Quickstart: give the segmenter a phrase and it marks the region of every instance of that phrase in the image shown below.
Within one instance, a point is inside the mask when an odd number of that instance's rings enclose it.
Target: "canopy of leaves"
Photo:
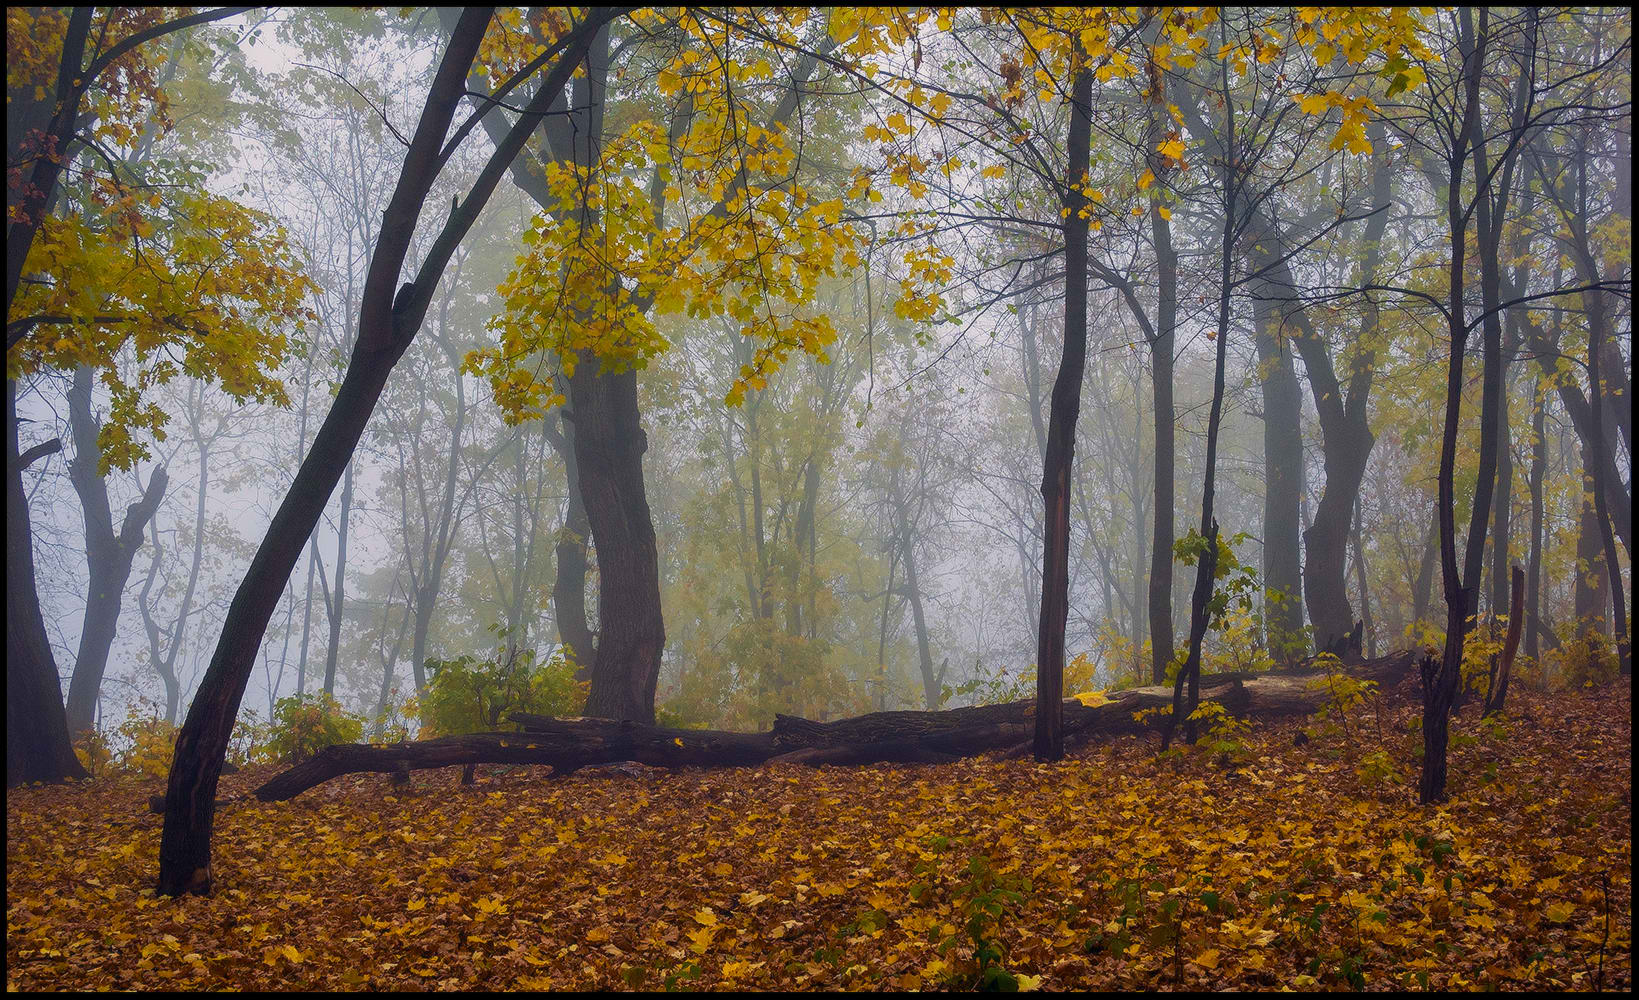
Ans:
[[[65,163],[55,198],[34,236],[6,327],[27,333],[7,355],[8,379],[85,366],[96,368],[111,397],[110,413],[100,432],[102,470],[129,467],[149,455],[141,433],[163,440],[167,414],[149,398],[150,390],[180,375],[217,383],[237,400],[287,404],[282,383],[271,374],[284,358],[287,333],[300,332],[311,315],[304,302],[313,288],[283,228],[272,217],[208,190],[206,163],[158,159],[153,151],[170,126],[156,44],[134,46],[98,75],[84,101],[83,123],[66,149],[47,149],[43,131],[33,127],[8,138],[8,224],[16,221],[27,170],[42,155]],[[54,98],[66,19],[55,9],[7,8],[8,101],[36,102],[17,111],[24,125]],[[166,22],[174,8],[106,8],[94,16],[91,31],[103,51]]]

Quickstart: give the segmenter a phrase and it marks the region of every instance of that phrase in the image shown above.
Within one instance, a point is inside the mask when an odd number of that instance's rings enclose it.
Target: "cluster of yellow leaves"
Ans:
[[[657,76],[663,96],[689,99],[688,126],[671,132],[656,120],[639,120],[604,145],[590,169],[555,160],[542,169],[554,201],[523,236],[526,252],[500,288],[505,309],[491,324],[498,342],[467,357],[468,370],[488,377],[506,418],[521,421],[563,401],[547,372],[571,376],[581,364],[596,363],[609,372],[640,368],[669,345],[655,323],[655,316],[728,317],[758,348],[725,396],[735,406],[797,350],[824,360],[836,333],[828,318],[808,309],[822,279],[836,274],[839,261],[854,260],[861,236],[842,220],[843,199],[816,194],[797,181],[797,153],[782,126],[761,127],[754,105],[737,95],[776,76],[767,60],[738,60],[686,46]],[[692,32],[721,45],[708,22],[688,20]]]
[[[123,55],[99,75],[83,105],[93,122],[92,135],[121,149],[135,148],[145,128],[169,129],[167,96],[158,84],[150,46],[138,46]],[[8,101],[31,98],[37,102],[57,101],[56,86],[69,19],[66,8],[8,6],[6,34]],[[93,14],[88,35],[87,63],[127,39],[182,15],[186,9],[159,6],[101,7]]]
[[[216,834],[217,895],[171,901],[152,895],[160,822],[143,804],[161,783],[11,790],[7,797],[7,988],[365,989],[446,988],[929,988],[971,985],[971,868],[978,857],[1000,884],[1028,886],[986,926],[1021,985],[1063,990],[1241,987],[1245,989],[1380,987],[1551,989],[1628,988],[1631,982],[1631,737],[1627,695],[1604,691],[1546,698],[1525,690],[1515,707],[1551,725],[1514,724],[1508,741],[1484,739],[1453,750],[1453,801],[1423,809],[1405,784],[1364,783],[1341,746],[1318,740],[1294,748],[1291,726],[1249,733],[1250,764],[1224,770],[1207,753],[1157,760],[1149,743],[1106,743],[1058,765],[974,760],[936,766],[665,772],[623,766],[551,781],[535,768],[491,774],[464,791],[451,773],[419,773],[407,791],[376,775],[335,781],[288,803],[260,804],[246,794],[270,774],[262,767],[224,778]],[[1408,775],[1417,770],[1405,743],[1392,737],[1375,750]],[[1391,728],[1402,729],[1417,707],[1402,698]]]
[[[282,383],[273,374],[286,351],[286,331],[301,330],[311,315],[304,302],[311,288],[284,230],[271,217],[198,189],[168,196],[108,184],[108,190],[75,213],[45,218],[31,248],[10,321],[37,320],[27,336],[8,355],[8,378],[50,369],[69,371],[82,364],[96,368],[111,397],[111,411],[99,435],[104,467],[128,468],[149,453],[140,431],[163,440],[167,414],[146,397],[150,389],[180,375],[215,382],[236,399],[288,404]]]
[[[498,86],[533,60],[569,31],[576,18],[570,8],[548,7],[517,8],[504,7],[495,9],[480,45],[477,61],[492,87]]]

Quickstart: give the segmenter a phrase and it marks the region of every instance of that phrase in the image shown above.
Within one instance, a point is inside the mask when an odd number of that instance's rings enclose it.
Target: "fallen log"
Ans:
[[[892,711],[827,722],[777,715],[770,732],[756,733],[676,729],[590,718],[565,719],[514,712],[509,718],[524,730],[516,733],[479,733],[415,742],[331,746],[268,781],[254,793],[263,801],[285,800],[330,779],[352,773],[405,774],[409,771],[484,763],[549,765],[561,776],[587,766],[631,762],[662,767],[747,767],[767,764],[850,765],[887,762],[936,763],[1016,747],[1031,736],[1035,701],[937,711]],[[1201,679],[1201,700],[1221,702],[1232,715],[1270,721],[1314,713],[1328,701],[1323,671],[1293,670],[1260,674],[1210,675]],[[1171,686],[1151,686],[1118,692],[1104,704],[1086,705],[1072,698],[1064,703],[1064,733],[1084,737],[1146,732],[1158,722],[1153,717],[1140,722],[1134,715],[1147,709],[1171,708]],[[1417,651],[1406,651],[1347,668],[1349,676],[1376,681],[1385,690],[1414,673]]]
[[[551,765],[558,774],[568,774],[584,766],[630,761],[657,766],[755,766],[773,755],[771,734],[668,729],[626,722],[590,719],[541,719],[541,730],[512,733],[475,733],[414,742],[332,745],[271,779],[255,791],[261,801],[282,801],[335,777],[352,773],[391,773],[482,763]]]

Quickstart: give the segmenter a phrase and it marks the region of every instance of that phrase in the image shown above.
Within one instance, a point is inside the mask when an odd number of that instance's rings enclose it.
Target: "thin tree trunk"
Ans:
[[[1083,189],[1087,182],[1091,123],[1092,71],[1083,64],[1076,70],[1072,86],[1068,144],[1069,156],[1064,230],[1066,263],[1064,349],[1050,398],[1047,443],[1041,491],[1045,507],[1041,607],[1037,656],[1036,714],[1033,750],[1038,761],[1054,761],[1063,757],[1063,678],[1068,610],[1070,512],[1073,451],[1085,367],[1087,334],[1088,222],[1083,216],[1089,203]]]
[[[100,469],[102,454],[98,440],[100,427],[91,410],[92,370],[82,365],[75,372],[69,393],[70,423],[75,443],[75,455],[69,466],[69,477],[83,508],[89,586],[76,661],[67,697],[66,714],[71,735],[91,729],[111,646],[115,639],[123,592],[148,522],[152,519],[168,485],[164,467],[156,468],[140,499],[127,510],[119,531],[115,532],[105,479]]]
[[[1218,561],[1219,527],[1214,513],[1217,452],[1226,382],[1226,365],[1232,291],[1231,276],[1238,226],[1239,152],[1231,147],[1229,156],[1223,157],[1223,210],[1213,392],[1209,415],[1199,534],[1205,543],[1199,556],[1191,604],[1191,621],[1187,657],[1174,682],[1172,706],[1163,731],[1162,746],[1166,750],[1180,721],[1184,722],[1186,740],[1193,745],[1197,736],[1193,714],[1198,705],[1203,641],[1211,621],[1210,608]],[[1229,142],[1235,136],[1233,103],[1229,98],[1226,75],[1224,95],[1225,128],[1223,134]],[[1183,700],[1186,682],[1188,687],[1187,704]]]
[[[1489,716],[1502,711],[1521,634],[1524,614],[1525,586],[1524,572],[1515,565],[1510,572],[1511,590],[1510,610],[1506,638],[1496,668],[1493,672],[1483,714]]]
[[[1153,529],[1150,551],[1151,559],[1148,591],[1152,681],[1160,684],[1175,656],[1172,598],[1176,499],[1175,493],[1176,433],[1173,386],[1176,313],[1177,258],[1170,241],[1170,223],[1155,225],[1161,280],[1156,341],[1152,344],[1152,386],[1155,424]]]
[[[1481,419],[1481,455],[1464,566],[1457,563],[1455,515],[1455,465],[1468,331],[1463,293],[1464,289],[1467,214],[1462,203],[1463,177],[1471,144],[1477,160],[1483,158],[1479,128],[1480,81],[1489,30],[1489,11],[1481,8],[1477,35],[1468,9],[1461,10],[1459,45],[1463,58],[1460,80],[1466,87],[1465,110],[1449,164],[1446,213],[1450,232],[1447,312],[1451,345],[1446,388],[1447,395],[1438,479],[1442,580],[1448,614],[1445,647],[1440,661],[1425,660],[1422,665],[1424,754],[1419,786],[1420,801],[1425,804],[1445,799],[1449,717],[1458,693],[1464,641],[1469,628],[1484,545],[1495,466],[1495,404],[1500,346],[1500,324],[1486,324],[1487,360]],[[1483,192],[1478,200],[1482,243],[1491,234],[1489,194]],[[1492,303],[1494,289],[1482,289],[1482,296]],[[1483,165],[1476,163],[1476,173],[1483,173]]]
[[[931,648],[924,610],[921,590],[915,560],[914,539],[908,519],[902,510],[900,516],[900,544],[906,571],[906,586],[917,638],[920,672],[924,688],[924,696],[927,709],[931,711],[939,709],[942,703],[942,672],[936,672],[932,661]]]
[[[340,505],[336,563],[334,584],[331,592],[332,600],[328,602],[330,613],[330,633],[322,692],[328,696],[334,693],[339,654],[342,623],[345,610],[345,580],[348,544],[348,533],[353,490],[353,463],[349,460],[344,474]]]
[[[1364,640],[1364,653],[1367,659],[1376,659],[1375,630],[1369,594],[1361,520],[1362,516],[1358,503],[1353,528],[1353,542],[1357,587],[1359,591],[1362,605],[1362,621]]]
[[[1528,604],[1525,638],[1526,654],[1535,663],[1540,663],[1539,617],[1541,610],[1541,577],[1544,507],[1544,484],[1547,462],[1546,424],[1545,420],[1547,397],[1534,386],[1535,379],[1527,379],[1532,385],[1532,458],[1529,476],[1529,487],[1531,503],[1529,548],[1526,589]]]

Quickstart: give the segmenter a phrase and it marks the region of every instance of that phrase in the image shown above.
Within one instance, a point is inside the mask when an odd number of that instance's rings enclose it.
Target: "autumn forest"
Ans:
[[[566,8],[7,8],[6,975],[8,990],[1631,990],[1632,172],[1629,8],[1347,7]]]

